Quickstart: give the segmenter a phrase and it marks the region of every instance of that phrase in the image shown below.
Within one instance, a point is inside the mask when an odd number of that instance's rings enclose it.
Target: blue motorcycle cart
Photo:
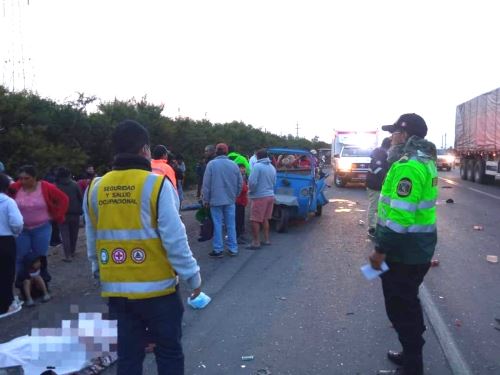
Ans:
[[[275,188],[275,200],[272,219],[275,223],[275,227],[278,232],[287,232],[289,221],[298,219],[307,220],[312,212],[317,216],[321,216],[322,212],[322,207],[329,202],[324,195],[325,183],[326,176],[317,167],[317,161],[313,154],[307,150],[301,149],[277,148],[268,148],[269,156],[277,171],[277,178]]]

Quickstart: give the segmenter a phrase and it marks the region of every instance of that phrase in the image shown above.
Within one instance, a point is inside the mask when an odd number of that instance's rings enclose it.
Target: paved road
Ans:
[[[385,358],[386,349],[398,349],[396,335],[385,315],[379,279],[370,283],[363,279],[359,270],[373,246],[366,236],[366,227],[358,222],[366,219],[366,193],[362,188],[332,189],[327,192],[331,202],[325,209],[322,218],[311,218],[310,222],[293,224],[288,234],[272,234],[273,246],[257,251],[241,250],[240,257],[234,259],[227,257],[221,260],[207,259],[208,243],[194,249],[202,265],[206,292],[214,298],[212,304],[204,311],[186,311],[184,341],[186,356],[186,374],[256,374],[260,370],[275,374],[373,374],[378,368],[392,367]],[[430,329],[426,335],[425,355],[427,360],[427,374],[451,374],[450,370],[434,333]],[[150,357],[146,364],[146,374],[154,374],[154,363]],[[243,355],[252,355],[256,358],[248,363],[240,360]]]
[[[385,316],[379,279],[368,283],[358,272],[373,246],[367,239],[365,225],[359,225],[359,220],[365,220],[367,202],[365,191],[358,186],[343,189],[331,188],[327,193],[331,203],[325,207],[322,218],[312,218],[308,223],[294,223],[287,234],[272,233],[273,246],[257,251],[242,250],[238,258],[209,259],[210,243],[196,243],[197,228],[191,211],[183,214],[191,240],[193,250],[202,268],[205,291],[213,297],[213,302],[203,311],[186,310],[184,322],[184,344],[186,355],[186,374],[254,374],[259,373],[290,374],[373,374],[377,369],[391,366],[384,357],[388,348],[399,349],[396,336]],[[441,262],[440,266],[431,269],[425,281],[427,310],[434,314],[425,337],[427,341],[425,348],[426,374],[452,374],[451,368],[469,370],[471,374],[500,374],[499,342],[500,332],[494,329],[494,318],[500,314],[500,298],[497,290],[500,283],[499,264],[486,263],[486,255],[500,255],[498,232],[500,196],[500,186],[483,186],[461,181],[456,171],[441,173],[440,187],[439,222],[439,244],[436,256]],[[2,326],[1,340],[21,334],[30,326],[24,321],[34,315],[25,311],[9,319],[10,327]],[[57,311],[67,311],[70,298],[80,297],[73,292],[66,296],[62,291],[51,303],[39,307],[41,317],[50,317]],[[84,295],[79,300],[89,304],[87,310],[92,311],[98,302],[97,291],[86,283]],[[145,374],[155,374],[153,356],[147,356]],[[240,359],[245,355],[254,355],[254,361],[245,362]],[[483,225],[484,231],[474,231],[473,225]],[[455,204],[443,203],[451,197]],[[85,310],[85,303],[79,305]]]
[[[500,316],[500,265],[487,263],[486,255],[495,255],[500,257],[500,187],[498,182],[491,187],[460,180],[457,171],[441,173],[440,187],[439,226],[439,240],[436,257],[441,261],[440,267],[434,269],[426,280],[426,284],[444,321],[447,325],[465,361],[469,366],[473,374],[500,374],[500,332],[493,327],[500,327],[493,319]],[[483,227],[484,231],[477,231],[472,228],[477,224]],[[443,203],[450,198],[454,200],[454,204]]]

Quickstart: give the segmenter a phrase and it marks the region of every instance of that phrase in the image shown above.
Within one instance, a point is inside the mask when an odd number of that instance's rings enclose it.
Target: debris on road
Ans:
[[[431,267],[436,267],[440,265],[440,261],[437,259],[432,259],[431,262]]]
[[[494,264],[498,263],[498,256],[492,255],[487,255],[486,260],[490,263],[494,263]]]
[[[461,327],[462,325],[462,321],[458,319],[457,320],[456,318],[454,323],[456,327]]]
[[[272,374],[271,371],[266,368],[267,369],[261,369],[257,370],[256,375],[270,375]]]
[[[359,220],[358,224],[360,225],[364,225],[364,221],[363,220]]]
[[[440,188],[447,189],[451,189],[452,187],[453,186],[446,185],[444,186],[443,186]]]
[[[353,315],[356,313],[352,312],[349,312],[345,314],[348,316],[349,315]]]
[[[484,229],[484,227],[480,225],[475,225],[474,224],[473,229],[479,231],[483,231]]]
[[[277,297],[276,299],[284,301],[288,300],[287,299],[286,297]]]
[[[449,204],[453,204],[454,202],[454,200],[450,198],[446,200],[446,203]]]
[[[444,297],[443,296],[439,296],[439,299],[444,299]]]
[[[250,361],[254,360],[254,356],[252,355],[245,355],[247,356],[243,356],[241,357],[242,361]]]

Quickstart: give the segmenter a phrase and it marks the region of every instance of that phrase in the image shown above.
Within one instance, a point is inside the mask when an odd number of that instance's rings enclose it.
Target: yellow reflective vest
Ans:
[[[167,295],[174,292],[177,281],[176,275],[168,259],[157,229],[158,215],[158,197],[165,177],[137,169],[109,171],[105,176],[93,180],[87,195],[88,213],[93,226],[96,230],[96,249],[103,297],[125,297],[131,299],[142,299]]]

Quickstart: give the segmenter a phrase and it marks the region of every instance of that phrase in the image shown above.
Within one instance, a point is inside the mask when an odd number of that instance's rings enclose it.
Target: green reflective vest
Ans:
[[[394,262],[399,262],[407,264],[420,264],[429,262],[433,255],[437,241],[436,218],[436,202],[438,195],[438,175],[434,160],[422,161],[415,157],[410,159],[404,157],[392,165],[383,184],[378,205],[377,245],[381,252],[385,252],[388,260]]]

